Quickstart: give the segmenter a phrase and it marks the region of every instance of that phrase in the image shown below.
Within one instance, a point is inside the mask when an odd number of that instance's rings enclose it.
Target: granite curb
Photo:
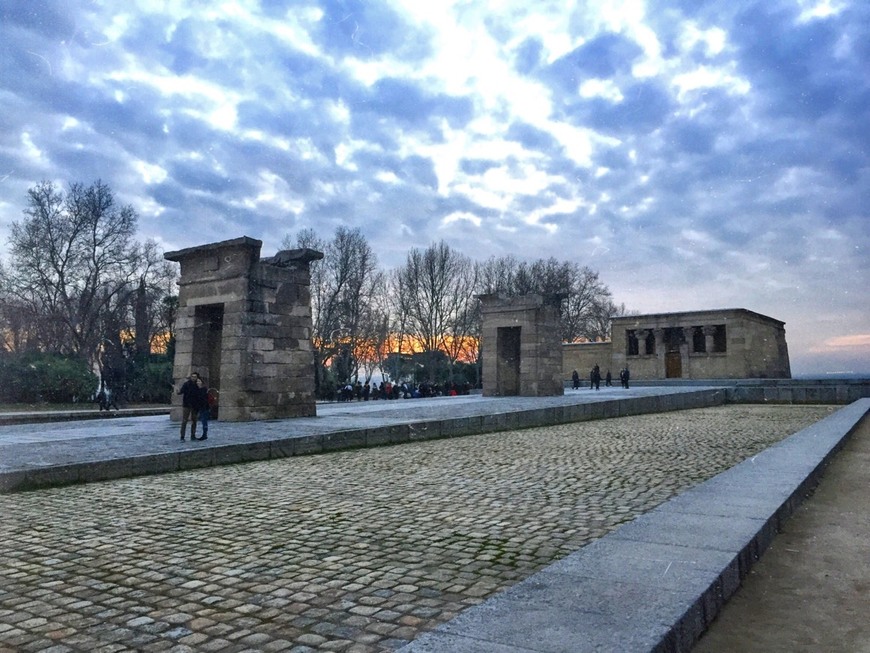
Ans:
[[[815,486],[831,457],[842,447],[870,409],[870,399],[864,398],[709,480],[689,490],[481,604],[470,609],[399,650],[403,653],[576,653],[606,651],[688,653],[773,540],[780,527]]]
[[[540,400],[497,405],[498,410],[463,415],[446,404],[430,410],[430,418],[422,418],[408,410],[391,410],[389,415],[368,418],[363,414],[353,417],[356,427],[348,428],[345,420],[325,418],[305,418],[265,422],[273,428],[245,434],[232,443],[211,439],[196,449],[169,450],[156,444],[152,450],[125,451],[123,445],[98,450],[85,444],[64,455],[43,450],[44,458],[13,466],[7,465],[0,472],[0,493],[163,473],[214,466],[367,447],[553,425],[614,417],[723,405],[726,401],[726,392],[720,388],[688,388],[661,394],[580,402]]]

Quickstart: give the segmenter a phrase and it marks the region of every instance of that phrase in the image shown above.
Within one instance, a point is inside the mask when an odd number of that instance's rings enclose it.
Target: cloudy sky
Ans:
[[[385,268],[400,264],[409,249],[442,240],[476,259],[505,254],[575,260],[598,271],[618,302],[642,313],[742,307],[785,321],[794,374],[870,371],[870,6],[866,0],[306,0],[0,0],[0,261],[10,224],[21,219],[28,188],[42,180],[89,183],[100,178],[140,214],[140,238],[153,238],[167,251],[245,235],[264,240],[263,255],[274,254],[284,236],[310,226],[329,239],[338,225],[360,226]]]

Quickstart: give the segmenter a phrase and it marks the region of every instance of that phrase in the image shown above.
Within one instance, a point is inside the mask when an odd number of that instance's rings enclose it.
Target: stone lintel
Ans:
[[[298,264],[303,264],[306,266],[313,261],[322,259],[324,256],[323,252],[308,248],[301,248],[299,249],[291,249],[278,251],[275,256],[263,259],[262,262],[267,265],[282,267],[294,266]]]
[[[213,255],[223,249],[245,247],[256,249],[258,259],[259,251],[263,244],[261,240],[254,239],[246,236],[237,238],[198,246],[165,253],[163,257],[167,260],[179,263],[186,259],[193,257]]]

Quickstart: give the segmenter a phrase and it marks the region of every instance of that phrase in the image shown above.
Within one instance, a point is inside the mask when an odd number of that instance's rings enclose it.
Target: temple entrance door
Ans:
[[[498,395],[507,396],[520,395],[520,357],[521,327],[499,327],[497,331],[497,373],[496,386]]]
[[[682,364],[681,353],[678,351],[670,351],[666,353],[665,360],[666,378],[682,378]]]
[[[220,385],[222,342],[222,333],[224,309],[223,304],[196,306],[195,313],[194,343],[193,370],[199,372],[204,378],[209,387],[219,391]],[[211,412],[211,418],[216,419],[218,410],[216,406]]]

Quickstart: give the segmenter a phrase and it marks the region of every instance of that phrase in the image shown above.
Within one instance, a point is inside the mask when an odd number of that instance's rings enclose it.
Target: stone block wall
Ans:
[[[181,264],[174,375],[177,387],[193,370],[205,377],[209,386],[219,390],[218,419],[230,421],[241,421],[315,415],[314,365],[311,341],[310,279],[309,264],[323,255],[312,250],[287,250],[267,259],[259,260],[261,241],[243,237],[165,254],[165,258]],[[172,419],[181,419],[180,398],[175,394]]]
[[[527,295],[519,297],[509,297],[498,294],[480,296],[483,319],[481,338],[481,347],[483,362],[483,395],[488,396],[514,395],[525,396],[558,396],[564,393],[562,378],[562,346],[559,331],[560,298],[546,298],[540,295]],[[505,339],[518,339],[516,345],[510,344],[505,349]]]
[[[567,343],[563,345],[563,379],[570,380],[573,371],[577,369],[581,382],[581,386],[589,384],[589,376],[592,369],[595,365],[599,365],[601,373],[603,379],[609,368],[614,379],[618,381],[619,377],[619,368],[612,368],[612,348],[610,342],[598,342],[594,343]]]
[[[745,309],[722,309],[717,310],[626,316],[613,319],[611,369],[616,370],[629,367],[633,380],[674,378],[693,379],[718,378],[790,378],[790,368],[783,322]],[[628,352],[629,334],[642,337],[636,353]],[[694,338],[696,332],[701,339],[702,348],[696,352]],[[649,336],[655,342],[651,352],[647,349],[646,340]],[[721,343],[717,343],[717,332],[725,333]]]

